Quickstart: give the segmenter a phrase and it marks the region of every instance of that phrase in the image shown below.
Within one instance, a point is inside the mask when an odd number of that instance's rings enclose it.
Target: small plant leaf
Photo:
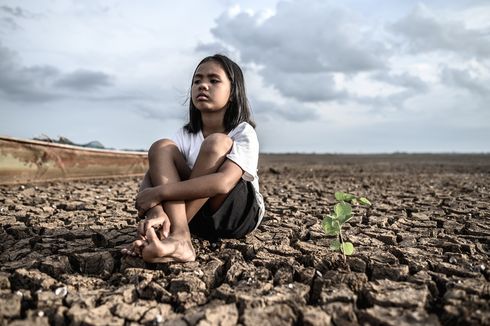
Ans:
[[[341,251],[346,255],[352,255],[354,252],[354,247],[352,243],[350,242],[344,242],[342,246]]]
[[[352,209],[350,205],[349,204],[344,202],[340,202],[335,205],[334,210],[337,217],[340,223],[342,224],[348,220],[350,219],[352,213]]]
[[[349,221],[352,217],[353,216],[347,216],[349,217],[344,217],[346,218],[342,220],[341,223],[342,224],[343,224]],[[339,220],[340,222],[340,219]]]
[[[335,240],[333,240],[330,245],[330,249],[336,251],[340,250],[341,244],[337,239]]]
[[[349,202],[357,197],[354,196],[354,195],[342,192],[335,192],[335,196],[336,200],[341,201]]]
[[[365,205],[370,206],[372,205],[370,201],[366,198],[364,197],[359,198],[358,200],[361,205]]]
[[[330,236],[334,236],[339,234],[340,232],[340,226],[337,220],[328,214],[323,220],[322,223],[322,227],[325,233]]]

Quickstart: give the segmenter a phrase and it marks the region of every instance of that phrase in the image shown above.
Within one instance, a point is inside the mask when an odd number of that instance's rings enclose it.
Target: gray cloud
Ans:
[[[399,109],[397,110],[403,109],[406,101],[414,96],[424,94],[413,89],[405,89],[398,92],[387,95],[365,96],[350,95],[349,99],[360,104],[369,106],[371,111],[375,111],[379,112],[385,107],[389,107]]]
[[[71,73],[65,75],[56,81],[55,85],[59,87],[66,88],[78,91],[86,91],[99,89],[100,87],[111,86],[112,84],[112,80],[111,76],[101,72],[85,70],[78,70]]]
[[[286,72],[315,73],[320,71],[335,72],[353,72],[373,69],[384,66],[382,59],[384,52],[383,44],[372,41],[367,38],[354,14],[343,9],[332,7],[330,3],[323,1],[312,1],[300,0],[289,2],[279,2],[276,14],[260,24],[256,18],[246,13],[241,13],[233,17],[225,14],[217,19],[217,25],[211,32],[219,39],[240,51],[241,59],[245,62],[252,62]]]
[[[80,70],[70,73],[62,73],[58,68],[48,65],[26,67],[22,65],[17,53],[5,47],[0,42],[0,94],[3,98],[11,101],[24,102],[45,102],[63,99],[72,96],[70,93],[63,92],[61,88],[72,90],[97,90],[103,86],[108,86],[112,85],[112,78],[108,75],[101,72],[86,70]]]
[[[291,121],[298,122],[302,122],[312,120],[319,119],[320,117],[317,111],[313,109],[304,106],[304,104],[294,101],[288,101],[287,104],[281,105],[275,103],[271,101],[255,99],[254,97],[250,97],[251,105],[254,116],[261,116],[261,120],[267,120],[280,118]]]
[[[468,70],[463,70],[455,69],[445,66],[444,66],[442,70],[441,77],[441,81],[447,85],[453,87],[465,89],[471,93],[481,96],[487,97],[490,96],[490,86],[489,88],[490,81],[488,80],[485,81],[471,75]]]
[[[56,68],[52,66],[46,65],[42,66],[37,66],[25,67],[21,69],[26,73],[33,79],[41,80],[52,79],[57,78],[61,74],[59,70]]]
[[[179,106],[177,105],[161,107],[161,105],[150,106],[148,105],[138,104],[140,105],[136,105],[136,109],[137,114],[151,120],[155,120],[166,121],[170,119],[177,119],[182,120],[186,119],[188,112],[187,108],[183,106]]]
[[[150,120],[156,120],[162,122],[174,119],[183,121],[187,119],[188,116],[189,94],[185,91],[174,88],[159,88],[151,90],[151,95],[134,101],[134,112],[138,115]]]
[[[429,84],[418,77],[407,73],[394,73],[387,71],[373,72],[369,77],[376,81],[380,81],[389,85],[401,88],[399,91],[387,95],[365,96],[361,96],[349,94],[349,99],[358,103],[365,105],[369,105],[374,111],[378,111],[379,109],[387,106],[400,109],[404,107],[406,101],[415,96],[424,94],[430,91]]]
[[[425,7],[419,5],[409,14],[394,24],[390,26],[391,31],[403,37],[407,41],[403,44],[407,50],[414,53],[427,52],[441,50],[478,58],[485,59],[490,56],[490,29],[470,29],[460,22],[437,18]]]
[[[14,7],[4,5],[0,7],[0,13],[3,17],[0,18],[0,27],[5,27],[6,30],[15,31],[22,29],[18,22],[23,19],[32,19],[40,17],[40,15],[34,14],[31,12],[18,6]],[[0,33],[2,33],[1,28]]]
[[[295,73],[287,73],[280,71],[274,71],[271,69],[264,69],[263,76],[266,80],[273,82],[273,85],[286,97],[294,98],[300,101],[307,102],[317,102],[344,99],[348,94],[344,91],[335,90],[335,82],[332,73],[311,73],[307,74]]]
[[[411,89],[420,92],[424,92],[428,91],[429,87],[427,83],[420,78],[416,76],[411,75],[407,73],[396,74],[387,72],[388,71],[376,72],[378,73],[373,74],[373,78],[380,81],[396,86],[403,87],[407,89]]]
[[[387,106],[402,109],[407,100],[431,92],[431,83],[408,71],[404,72],[392,59],[406,51],[410,54],[438,51],[446,51],[479,59],[486,59],[490,54],[490,31],[469,28],[461,22],[435,16],[424,6],[416,6],[413,11],[396,22],[376,31],[374,25],[352,11],[334,6],[330,1],[319,1],[294,0],[279,2],[273,16],[263,19],[260,14],[254,15],[242,12],[236,15],[222,14],[216,21],[216,27],[211,30],[217,42],[197,45],[197,51],[233,53],[240,58],[241,64],[256,64],[266,86],[271,86],[288,99],[299,103],[336,101],[340,103],[353,102],[370,106],[373,110]],[[341,73],[348,79],[367,72],[370,79],[400,88],[396,93],[387,93],[374,96],[359,96],[350,91],[348,81],[344,90],[336,86],[334,73]],[[470,89],[481,94],[489,90],[480,81],[456,71],[445,70],[446,83],[451,86]],[[270,102],[258,102],[258,114],[264,114],[265,107],[271,113],[296,121],[318,118],[313,110],[301,117],[302,110],[285,110]]]
[[[232,52],[226,45],[219,42],[214,42],[210,43],[199,43],[196,47],[196,51],[205,53],[205,55],[211,55],[217,53],[218,53],[231,56],[231,52]]]
[[[358,17],[353,13],[344,9],[333,7],[330,2],[298,0],[289,2],[280,2],[277,7],[276,14],[264,21],[247,13],[241,13],[235,16],[224,14],[218,18],[212,32],[225,48],[231,47],[239,52],[242,63],[253,63],[262,67],[260,73],[268,85],[272,85],[285,96],[308,102],[337,100],[345,98],[345,92],[336,90],[332,75],[333,72],[353,73],[378,69],[385,67],[384,61],[388,54],[382,43],[375,41],[369,34]],[[211,44],[213,48],[217,48],[217,44]]]
[[[18,30],[20,27],[15,21],[12,17],[2,17],[0,21],[0,24],[6,27],[7,29],[12,30]]]
[[[4,5],[5,6],[0,6],[0,10],[5,13],[10,14],[8,15],[14,16],[20,18],[32,18],[33,16],[31,13],[17,6],[15,7],[6,6]]]
[[[0,94],[3,94],[5,98],[14,101],[34,102],[38,101],[43,102],[53,100],[58,96],[50,90],[46,89],[46,87],[59,73],[56,68],[48,66],[30,67],[28,68],[22,67],[16,53],[1,45],[0,42]]]

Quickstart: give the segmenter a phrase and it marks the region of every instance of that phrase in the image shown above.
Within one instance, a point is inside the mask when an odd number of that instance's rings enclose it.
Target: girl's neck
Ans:
[[[219,112],[214,112],[212,113],[202,114],[202,131],[204,138],[205,138],[211,134],[216,133],[224,133],[225,131],[224,123],[223,122],[224,118],[224,114],[216,114]]]

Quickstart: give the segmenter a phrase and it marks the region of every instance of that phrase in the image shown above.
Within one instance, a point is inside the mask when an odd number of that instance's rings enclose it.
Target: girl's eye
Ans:
[[[218,83],[221,81],[217,79],[212,79],[211,82],[211,83],[215,84],[213,83]]]
[[[201,81],[197,79],[193,81],[193,84],[197,84]]]

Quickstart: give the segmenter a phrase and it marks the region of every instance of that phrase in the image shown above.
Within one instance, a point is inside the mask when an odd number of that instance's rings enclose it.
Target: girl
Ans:
[[[190,233],[212,240],[220,238],[241,238],[259,225],[264,215],[264,202],[259,190],[257,171],[259,146],[246,95],[243,75],[239,66],[224,55],[214,55],[203,59],[198,65],[193,75],[189,105],[189,122],[171,139],[159,140],[152,145],[148,152],[149,169],[144,178],[137,196],[135,205],[139,216],[146,218],[138,224],[138,239],[128,248],[122,250],[125,254],[141,256],[146,262],[164,262],[171,261],[186,262],[195,260],[195,252],[192,245]]]

